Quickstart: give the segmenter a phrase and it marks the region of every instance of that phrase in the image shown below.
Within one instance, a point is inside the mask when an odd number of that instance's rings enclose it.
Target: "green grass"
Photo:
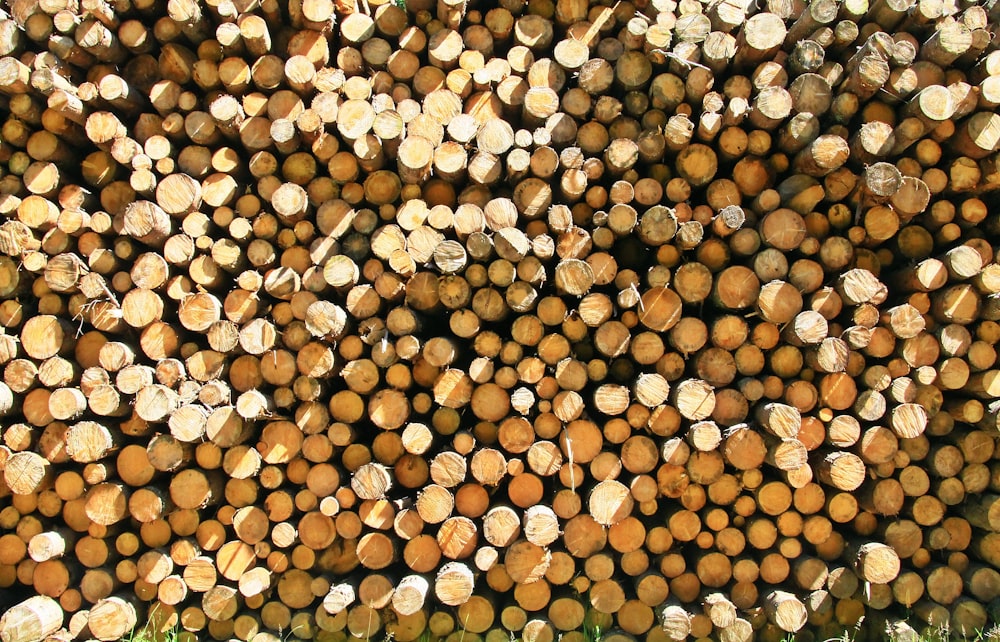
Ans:
[[[178,626],[176,625],[164,631],[157,631],[152,622],[148,622],[140,627],[138,626],[131,631],[123,638],[123,642],[178,642],[180,630]]]
[[[1000,624],[997,624],[986,630],[978,630],[971,636],[954,635],[947,625],[903,628],[892,629],[890,623],[886,623],[885,640],[889,642],[950,642],[954,641],[973,642],[1000,642]],[[839,637],[826,639],[820,642],[856,642],[860,629],[860,623],[851,630],[846,630]],[[787,633],[780,642],[796,642],[797,638],[795,633]],[[907,625],[906,618],[897,622],[897,624]]]
[[[936,627],[927,627],[915,629],[916,637],[916,642],[950,642],[954,640],[961,640],[967,642],[1000,642],[1000,624],[996,624],[988,629],[977,629],[972,636],[953,634],[948,625],[944,624]],[[887,639],[891,642],[903,642],[915,639],[914,638],[897,634],[886,630]]]
[[[973,635],[960,635],[951,631],[947,624],[935,626],[927,626],[922,623],[918,626],[908,626],[909,612],[896,622],[903,626],[897,629],[890,628],[891,624],[887,622],[883,640],[890,642],[1000,642],[1000,623],[992,624],[989,628],[976,630]],[[145,623],[136,626],[119,641],[122,642],[180,642],[184,637],[179,622],[170,621],[158,616],[154,609],[149,615]],[[602,642],[607,632],[599,618],[595,618],[588,612],[581,629],[585,642]],[[838,637],[821,640],[817,642],[857,642],[862,622],[845,631]],[[428,626],[414,642],[434,642],[435,637]],[[795,642],[799,639],[797,633],[787,633],[780,642]],[[278,633],[278,638],[287,642],[294,632],[290,630]],[[382,642],[393,642],[393,636],[388,632]],[[510,631],[510,642],[517,642],[520,638]]]
[[[586,642],[601,642],[603,633],[600,623],[592,622],[588,613],[588,615],[583,622],[583,632]]]
[[[168,620],[162,613],[158,613],[156,605],[148,614],[146,622],[135,627],[122,638],[122,642],[179,642],[181,631],[180,625],[176,618]]]

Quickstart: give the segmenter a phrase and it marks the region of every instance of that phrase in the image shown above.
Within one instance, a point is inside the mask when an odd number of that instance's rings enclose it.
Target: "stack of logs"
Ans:
[[[794,639],[913,639],[927,629],[971,636],[995,622],[1000,591],[1000,268],[995,245],[1000,239],[1000,3],[959,0],[498,0],[10,0],[0,26],[0,369],[0,605],[3,642],[119,638],[142,626],[154,639],[341,642],[362,639],[543,642]]]

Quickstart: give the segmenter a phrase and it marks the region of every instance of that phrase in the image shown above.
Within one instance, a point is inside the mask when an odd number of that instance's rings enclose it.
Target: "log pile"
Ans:
[[[957,0],[527,0],[168,0],[10,0],[0,26],[0,415],[0,634],[5,642],[120,638],[137,626],[184,640],[308,640],[587,641],[728,640],[881,639],[887,629],[906,641],[927,628],[971,636],[994,621],[1000,589],[1000,267],[995,252],[1000,233],[1000,3]]]

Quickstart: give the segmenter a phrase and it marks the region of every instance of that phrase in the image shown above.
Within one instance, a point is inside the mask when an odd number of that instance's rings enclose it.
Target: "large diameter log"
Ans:
[[[747,66],[752,67],[765,60],[781,47],[785,40],[787,32],[784,21],[778,14],[761,12],[751,16],[743,26],[739,34],[737,54],[734,63],[739,66]]]
[[[443,603],[450,606],[460,606],[469,600],[474,589],[475,581],[472,571],[468,566],[460,562],[448,562],[439,569],[434,582],[435,597]]]
[[[36,596],[27,599],[8,609],[0,618],[0,638],[5,642],[40,642],[60,629],[63,625],[65,616],[63,610],[58,601],[52,598],[44,596]]]
[[[854,568],[860,579],[878,584],[886,584],[898,576],[900,569],[900,558],[893,548],[885,544],[877,542],[867,542],[848,549],[853,555]]]
[[[979,528],[996,532],[1000,530],[1000,497],[993,494],[985,494],[975,497],[970,497],[967,505],[963,507],[963,515],[968,519],[970,524]]]
[[[137,615],[135,606],[129,601],[117,596],[112,596],[98,601],[90,610],[88,620],[88,627],[96,639],[107,642],[121,638],[135,627],[137,623]]]
[[[9,456],[5,462],[4,475],[5,486],[13,493],[27,495],[44,489],[53,480],[53,475],[50,462],[40,455],[29,451],[22,451]]]
[[[850,492],[856,490],[864,483],[866,476],[866,469],[863,461],[858,456],[848,452],[839,451],[831,453],[824,458],[820,465],[818,473],[821,480],[825,483],[837,489]]]
[[[797,598],[793,594],[782,591],[772,591],[765,599],[765,609],[769,619],[783,631],[793,633],[803,628],[807,622],[808,615],[805,605]]]

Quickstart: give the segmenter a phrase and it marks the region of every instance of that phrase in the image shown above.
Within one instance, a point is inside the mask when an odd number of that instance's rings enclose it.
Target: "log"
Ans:
[[[143,601],[191,638],[358,637],[509,639],[662,638],[778,639],[802,631],[832,639],[859,622],[857,638],[880,636],[884,620],[903,637],[946,619],[965,634],[986,625],[1000,525],[991,465],[997,412],[998,273],[994,251],[1000,61],[989,39],[995,8],[929,2],[644,2],[602,7],[574,0],[481,8],[462,2],[148,3],[14,2],[0,25],[0,164],[0,326],[2,445],[0,576],[4,586],[48,596],[8,607],[32,639],[69,634],[116,640],[138,622]]]
[[[137,615],[135,607],[132,603],[118,596],[112,596],[99,600],[89,611],[87,625],[93,635],[100,640],[110,640],[118,638],[134,628],[137,623]]]
[[[13,642],[25,642],[31,640],[39,640],[55,633],[63,626],[65,615],[61,606],[56,600],[45,596],[34,596],[15,605],[5,612],[0,619],[0,630],[4,639]]]

